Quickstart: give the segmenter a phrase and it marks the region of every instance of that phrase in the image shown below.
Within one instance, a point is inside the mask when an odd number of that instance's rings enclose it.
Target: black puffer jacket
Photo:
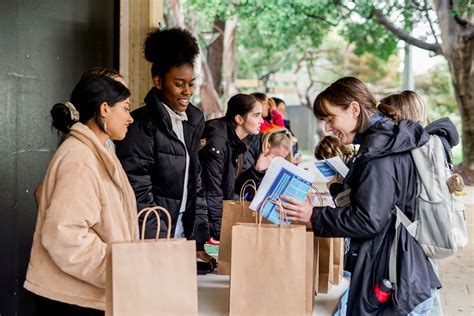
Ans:
[[[179,213],[183,191],[186,163],[186,148],[190,158],[188,182],[187,187],[188,191],[186,209],[183,215],[184,232],[187,238],[196,239],[198,246],[203,244],[208,238],[207,208],[201,187],[200,166],[198,156],[199,142],[204,126],[204,118],[202,112],[191,104],[187,108],[186,112],[188,120],[183,122],[183,129],[186,146],[180,141],[172,129],[171,119],[161,100],[159,89],[152,88],[145,98],[145,106],[132,112],[134,123],[130,125],[126,138],[122,141],[117,143],[117,155],[121,161],[136,195],[138,209],[155,205],[162,206],[170,211],[173,222],[173,234]],[[156,223],[154,219],[147,222],[146,238],[154,238],[156,231]],[[160,233],[163,237],[166,225],[162,220]]]
[[[207,121],[203,134],[205,145],[199,152],[199,156],[203,171],[202,174],[203,183],[209,215],[210,235],[219,241],[223,204],[223,200],[230,200],[238,198],[234,191],[238,162],[239,158],[243,163],[243,155],[247,149],[247,145],[244,141],[240,140],[236,134],[231,122],[224,118],[220,118]]]
[[[410,154],[411,149],[421,146],[428,141],[429,136],[419,124],[406,120],[397,125],[391,120],[384,118],[373,126],[364,134],[361,146],[353,166],[346,178],[351,191],[351,205],[339,208],[317,207],[313,209],[312,224],[315,234],[319,236],[351,238],[350,265],[347,269],[352,272],[347,311],[348,315],[405,315],[431,296],[431,288],[437,288],[441,286],[428,260],[420,246],[402,226],[397,237],[399,242],[397,258],[397,289],[385,304],[378,303],[374,295],[374,287],[384,279],[389,279],[389,258],[390,246],[395,233],[395,218],[392,214],[395,204],[404,210],[409,218],[413,217],[416,201],[416,186],[415,167]]]

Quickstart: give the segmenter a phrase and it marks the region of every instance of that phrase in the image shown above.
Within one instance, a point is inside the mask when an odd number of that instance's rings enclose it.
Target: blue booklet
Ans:
[[[314,175],[307,171],[294,165],[283,158],[278,157],[274,158],[261,183],[254,198],[251,203],[250,208],[255,211],[261,212],[263,217],[275,224],[285,223],[286,224],[291,222],[284,220],[284,216],[277,210],[278,204],[278,198],[282,195],[290,196],[301,201],[303,201],[311,190],[312,183],[314,182]],[[265,204],[264,208],[262,209],[263,204],[268,198],[271,202]]]
[[[345,163],[343,162],[339,156],[334,156],[336,157],[329,158],[322,160],[316,161],[315,164],[317,171],[324,176],[328,180],[332,178],[338,174],[344,178],[345,178],[349,170]]]

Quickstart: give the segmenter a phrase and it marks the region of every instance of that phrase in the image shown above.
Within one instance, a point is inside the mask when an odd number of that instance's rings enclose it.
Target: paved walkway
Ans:
[[[451,257],[440,261],[440,273],[443,286],[440,292],[442,302],[445,316],[464,315],[474,315],[474,186],[465,188],[467,193],[463,198],[467,208],[466,216],[468,224],[469,234],[469,245]]]

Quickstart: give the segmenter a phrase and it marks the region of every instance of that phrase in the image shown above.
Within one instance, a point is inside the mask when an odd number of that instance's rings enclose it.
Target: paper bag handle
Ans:
[[[283,219],[284,221],[288,221],[287,213],[285,209],[283,208],[282,203],[282,202],[279,196],[272,195],[267,197],[266,197],[260,207],[257,211],[258,216],[256,218],[256,225],[257,223],[260,228],[262,222],[263,216],[263,211],[267,203],[272,203],[277,205],[280,207],[280,222],[283,222],[281,219],[282,219],[282,215],[281,214],[283,214]],[[277,201],[275,201],[271,198],[276,198]],[[281,223],[279,224],[282,225]]]
[[[243,185],[240,191],[240,193],[239,200],[241,205],[243,204],[244,200],[244,195],[247,188],[252,188],[254,191],[255,193],[255,195],[257,190],[255,181],[251,179],[248,179]]]
[[[144,239],[146,224],[149,214],[153,212],[155,214],[157,221],[157,232],[154,240],[158,240],[161,227],[161,221],[159,213],[156,211],[158,210],[162,211],[166,216],[168,220],[167,232],[166,239],[170,239],[172,222],[171,217],[169,211],[164,208],[160,206],[155,206],[153,207],[148,207],[141,210],[137,215],[136,219],[138,220],[143,213],[145,213],[144,219],[143,221],[144,225],[142,225],[142,230],[140,238],[142,240]]]
[[[310,188],[316,192],[313,192],[313,194],[316,194],[320,203],[320,206],[323,206],[324,202],[323,201],[322,195],[319,190],[318,190],[314,184],[312,184]],[[310,198],[311,201],[310,193],[307,193],[309,199]]]

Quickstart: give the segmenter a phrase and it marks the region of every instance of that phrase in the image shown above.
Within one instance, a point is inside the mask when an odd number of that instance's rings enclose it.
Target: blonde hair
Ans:
[[[284,128],[275,128],[264,134],[263,133],[261,142],[262,146],[262,153],[268,148],[283,146],[289,149],[289,155],[285,158],[291,162],[292,158],[292,144],[291,140],[292,136],[288,129]]]
[[[353,154],[352,149],[348,146],[344,145],[339,138],[335,136],[330,135],[324,137],[318,144],[315,148],[314,155],[316,159],[321,160],[332,157],[339,156],[346,163]]]
[[[416,92],[410,90],[406,90],[399,93],[390,95],[380,100],[381,103],[390,105],[395,107],[399,109],[401,113],[400,119],[408,119],[413,121],[418,122],[423,126],[425,126],[429,124],[426,108],[424,103],[421,98]]]

